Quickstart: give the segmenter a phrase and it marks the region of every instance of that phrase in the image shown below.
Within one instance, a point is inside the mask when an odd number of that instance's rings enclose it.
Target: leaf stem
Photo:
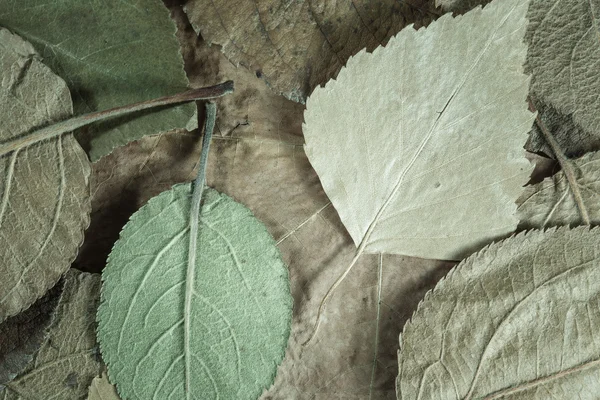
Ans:
[[[585,205],[577,180],[575,170],[572,163],[565,155],[556,139],[553,136],[542,121],[539,112],[536,116],[536,122],[546,141],[550,147],[562,169],[570,186],[577,206],[584,224],[589,226],[591,222],[588,211]],[[536,112],[537,110],[530,96],[529,101],[529,107],[532,112]]]
[[[188,264],[187,268],[184,313],[184,346],[185,368],[185,385],[186,399],[191,400],[191,358],[190,349],[191,317],[192,297],[195,291],[194,287],[198,231],[202,197],[204,190],[208,155],[216,118],[216,105],[210,102],[206,104],[206,117],[205,130],[197,175],[193,184],[191,204],[190,208],[189,233]]]
[[[92,123],[148,109],[192,101],[197,100],[206,100],[221,97],[229,93],[233,92],[233,81],[227,81],[217,85],[190,90],[173,95],[113,108],[107,110],[95,112],[71,118],[42,128],[26,134],[12,140],[0,144],[0,156],[36,143],[42,141],[56,137]]]

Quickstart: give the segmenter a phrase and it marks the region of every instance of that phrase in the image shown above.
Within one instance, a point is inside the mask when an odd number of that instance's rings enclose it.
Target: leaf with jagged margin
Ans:
[[[29,363],[33,359],[33,355],[39,350],[46,336],[46,329],[51,322],[51,318],[57,305],[63,286],[59,281],[57,285],[25,311],[15,316],[9,318],[0,325],[0,387],[10,381],[22,371]]]
[[[584,224],[571,186],[562,170],[554,175],[535,185],[527,186],[525,191],[517,201],[518,207],[517,213],[520,220],[520,229],[541,228],[563,225],[572,226]],[[568,161],[576,174],[576,183],[579,189],[577,195],[581,196],[582,204],[586,207],[591,223],[595,225],[600,224],[600,152],[591,152],[580,158]]]
[[[413,0],[400,2],[396,0],[339,0],[334,2],[327,0],[299,1],[269,0],[188,0],[185,5],[185,9],[194,28],[207,42],[220,45],[224,54],[236,65],[243,65],[265,80],[275,91],[294,101],[303,102],[314,88],[334,77],[351,56],[365,47],[370,51],[384,43],[401,29],[413,23],[418,27],[425,25],[438,16],[431,0]]]
[[[95,376],[100,374],[102,365],[97,348],[95,330],[95,315],[100,295],[100,275],[85,273],[72,269],[65,276],[64,288],[62,293],[46,338],[41,348],[25,371],[14,380],[6,385],[5,391],[0,391],[0,400],[37,400],[60,399],[84,399],[87,395],[89,386]]]
[[[600,131],[600,95],[600,76],[598,69],[600,56],[600,0],[583,0],[532,0],[528,15],[530,21],[526,35],[529,46],[526,69],[532,73],[531,90],[535,99],[551,105],[564,114],[572,114],[574,121],[588,132],[597,136]]]
[[[130,1],[114,0],[93,0],[89,1],[71,0],[44,2],[37,0],[1,0],[0,5],[0,24],[29,40],[54,72],[66,80],[73,95],[74,111],[77,115],[164,96],[180,92],[188,83],[183,67],[183,61],[175,35],[175,26],[161,0]],[[185,126],[195,109],[193,103],[172,108],[144,113],[84,129],[80,139],[94,161],[107,154],[115,147],[139,138],[143,135]]]
[[[448,13],[424,29],[407,28],[372,53],[362,51],[350,60],[337,79],[316,90],[308,99],[304,127],[306,152],[326,191],[358,248],[357,257],[362,253],[391,253],[438,259],[460,259],[485,243],[514,231],[517,225],[515,202],[532,169],[524,154],[523,146],[534,117],[528,110],[526,100],[529,77],[521,72],[527,49],[522,40],[526,24],[527,0],[501,0],[454,18]]]
[[[596,399],[600,389],[600,307],[600,230],[581,227],[572,230],[563,227],[542,231],[530,231],[491,245],[461,263],[428,294],[400,336],[399,371],[397,382],[397,398],[402,400],[421,399],[433,400],[510,399]]]
[[[89,389],[88,400],[121,400],[114,385],[111,384],[107,377],[106,372],[102,372],[102,375],[94,378],[91,384]]]
[[[27,308],[52,287],[71,264],[83,239],[83,231],[88,226],[90,209],[89,188],[90,163],[83,150],[71,133],[41,142],[0,155],[0,277],[0,321]],[[34,128],[69,116],[73,110],[71,100],[66,83],[42,63],[40,57],[29,43],[5,29],[0,28],[0,147],[9,146],[11,141],[26,134]]]
[[[116,386],[121,396],[128,399],[172,398],[205,399],[256,399],[273,381],[277,366],[283,358],[290,330],[292,301],[287,270],[273,239],[248,209],[230,198],[211,189],[205,189],[200,219],[196,258],[190,279],[188,273],[188,258],[191,184],[181,184],[153,198],[131,217],[109,257],[108,264],[103,273],[102,302],[98,311],[98,337],[110,379]],[[185,316],[184,297],[191,291],[191,315]],[[191,334],[187,347],[184,339],[184,321],[189,321]],[[185,360],[189,360],[191,374],[186,376]],[[189,392],[185,389],[189,377]]]

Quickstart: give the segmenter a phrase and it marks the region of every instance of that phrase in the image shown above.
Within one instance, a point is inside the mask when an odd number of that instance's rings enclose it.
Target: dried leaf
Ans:
[[[0,321],[25,309],[52,287],[69,267],[83,238],[83,231],[89,223],[89,184],[90,164],[84,152],[70,133],[60,137],[40,142],[0,155],[0,255]],[[0,28],[0,116],[0,152],[9,146],[12,140],[27,134],[32,129],[70,115],[72,107],[68,89],[64,81],[55,75],[44,65],[31,45],[7,30]]]
[[[200,215],[196,260],[188,270],[188,251],[190,231],[191,184],[178,185],[154,198],[131,217],[109,257],[108,264],[103,273],[102,301],[98,313],[98,337],[111,381],[115,382],[121,395],[128,399],[169,398],[209,398],[256,399],[273,381],[276,367],[282,360],[289,335],[292,301],[289,290],[288,273],[272,238],[248,209],[230,198],[211,189],[206,189]],[[189,342],[184,339],[185,323],[189,323]],[[191,292],[191,304],[189,308],[183,302]]]
[[[115,387],[109,381],[105,371],[100,377],[95,377],[90,385],[89,392],[87,400],[121,400],[119,396]]]
[[[600,96],[600,76],[597,72],[597,66],[600,61],[600,34],[598,18],[600,14],[600,0],[583,1],[579,0],[532,0],[528,15],[530,21],[525,38],[529,43],[529,51],[527,59],[527,70],[533,73],[531,88],[534,98],[554,107],[562,114],[572,115],[574,122],[582,127],[597,143],[600,130]]]
[[[94,319],[100,294],[100,276],[81,272],[71,269],[66,274],[64,287],[54,317],[43,345],[25,371],[14,380],[6,385],[5,391],[0,391],[0,400],[46,400],[50,398],[63,399],[83,399],[87,395],[89,386],[93,378],[100,374],[101,364],[97,351]]]
[[[514,214],[517,199],[531,170],[522,148],[533,118],[526,105],[528,77],[521,72],[527,49],[522,41],[526,23],[527,0],[495,1],[483,9],[478,8],[460,17],[443,16],[427,28],[417,31],[407,28],[371,54],[364,50],[351,59],[335,80],[316,90],[308,100],[304,128],[307,154],[327,193],[358,248],[358,253],[391,253],[440,259],[459,259],[485,243],[514,231],[518,221]]]
[[[243,65],[264,79],[277,92],[295,101],[303,102],[312,89],[333,77],[353,54],[364,48],[371,50],[384,43],[399,30],[412,23],[420,27],[438,16],[430,0],[412,0],[400,2],[394,0],[354,1],[347,0],[332,2],[324,0],[307,2],[232,0],[191,0],[186,2],[185,8],[196,31],[208,42],[222,46],[222,51],[236,65]]]
[[[571,186],[562,169],[552,177],[546,179],[542,182],[535,185],[528,186],[517,202],[521,229],[540,228],[563,225],[572,226],[584,224]],[[590,222],[595,225],[600,224],[600,152],[592,152],[570,162],[576,174],[576,182],[579,189],[579,194],[590,218]]]
[[[7,382],[11,381],[14,377],[23,371],[33,358],[33,356],[39,349],[46,336],[46,331],[58,302],[62,289],[62,284],[59,283],[43,297],[39,299],[27,310],[4,321],[0,326],[0,387]]]
[[[399,367],[400,371],[397,382],[398,399],[538,399],[561,398],[596,399],[600,389],[600,342],[596,339],[600,322],[600,262],[600,229],[577,228],[573,230],[561,228],[544,231],[531,231],[492,245],[461,263],[428,294],[400,337]]]
[[[161,0],[147,0],[140,4],[118,0],[105,0],[83,1],[75,0],[41,3],[37,0],[3,0],[0,4],[0,24],[21,35],[32,43],[53,71],[66,80],[73,94],[75,115],[173,94],[182,90],[188,83],[183,70],[183,62],[174,34],[175,28]],[[95,126],[93,132],[84,131],[80,138],[89,150],[91,158],[95,160],[108,153],[115,147],[136,139],[147,133],[154,133],[178,127],[184,127],[196,107],[189,104],[156,112],[139,114],[134,119],[128,118]]]

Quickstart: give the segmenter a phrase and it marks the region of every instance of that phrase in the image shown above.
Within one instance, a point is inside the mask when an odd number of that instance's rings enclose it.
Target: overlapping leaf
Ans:
[[[13,140],[27,134],[32,129],[69,116],[72,110],[70,95],[65,82],[44,65],[31,45],[7,30],[0,29],[0,120],[0,223],[0,321],[25,309],[57,282],[59,278],[69,267],[83,238],[83,230],[88,226],[90,209],[88,180],[90,172],[90,164],[84,152],[71,134],[65,135],[7,152],[5,150]]]
[[[521,72],[527,50],[523,40],[528,2],[519,0],[502,0],[472,11],[460,17],[444,16],[425,29],[407,28],[371,54],[364,50],[351,59],[335,81],[315,90],[307,102],[304,129],[307,154],[327,193],[359,250],[374,253],[384,252],[440,259],[459,259],[484,243],[513,231],[517,224],[514,204],[529,176],[530,168],[522,148],[533,120],[525,102],[529,78]]]
[[[168,398],[207,399],[218,398],[255,399],[273,382],[276,366],[282,361],[289,334],[291,315],[291,300],[287,270],[271,236],[246,207],[211,189],[205,191],[201,214],[195,264],[188,266],[188,248],[190,240],[190,184],[178,185],[156,197],[136,213],[125,227],[109,258],[108,264],[103,273],[103,301],[98,312],[98,336],[111,379],[123,397],[129,399]],[[186,324],[189,324],[189,341],[185,340]],[[184,303],[189,294],[191,301],[189,309]]]
[[[95,326],[95,315],[100,295],[100,276],[81,272],[71,269],[66,273],[64,288],[43,345],[23,373],[6,385],[4,391],[0,391],[0,400],[46,400],[50,398],[63,399],[83,399],[87,394],[92,379],[100,374],[101,364],[96,343]]]
[[[569,398],[594,399],[600,391],[600,342],[597,335],[600,322],[600,230],[580,227],[572,230],[566,228],[528,232],[490,246],[460,264],[428,294],[411,320],[405,327],[400,339],[399,372],[397,383],[398,399],[461,400],[482,399],[528,399]]]
[[[101,376],[94,378],[90,387],[88,396],[87,400],[121,400],[115,388],[109,381],[105,371]]]
[[[53,71],[66,80],[72,92],[75,114],[81,114],[173,94],[187,87],[187,82],[183,68],[183,62],[174,34],[175,28],[161,0],[146,0],[142,2],[111,0],[40,2],[36,0],[3,0],[0,4],[0,23],[31,42]],[[194,106],[190,104],[111,122],[92,128],[97,132],[86,132],[79,138],[88,145],[91,158],[95,160],[108,153],[115,147],[139,138],[143,135],[179,127],[184,127],[194,110]]]
[[[334,76],[352,55],[364,48],[371,50],[385,42],[399,30],[412,23],[420,27],[438,16],[430,0],[413,0],[406,2],[391,0],[347,0],[331,2],[326,0],[291,2],[284,1],[222,0],[215,1],[201,0],[189,0],[185,7],[194,28],[206,41],[222,46],[222,51],[233,63],[245,66],[267,81],[275,90],[290,99],[303,102],[313,89]]]

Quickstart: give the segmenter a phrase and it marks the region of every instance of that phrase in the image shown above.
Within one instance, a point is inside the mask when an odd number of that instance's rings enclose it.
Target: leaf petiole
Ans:
[[[96,122],[129,114],[131,113],[158,107],[177,104],[197,100],[206,100],[220,97],[233,92],[233,81],[227,81],[214,86],[193,89],[173,95],[113,108],[107,110],[95,112],[75,117],[35,130],[17,138],[0,144],[0,156],[45,140],[53,138],[90,124]]]

